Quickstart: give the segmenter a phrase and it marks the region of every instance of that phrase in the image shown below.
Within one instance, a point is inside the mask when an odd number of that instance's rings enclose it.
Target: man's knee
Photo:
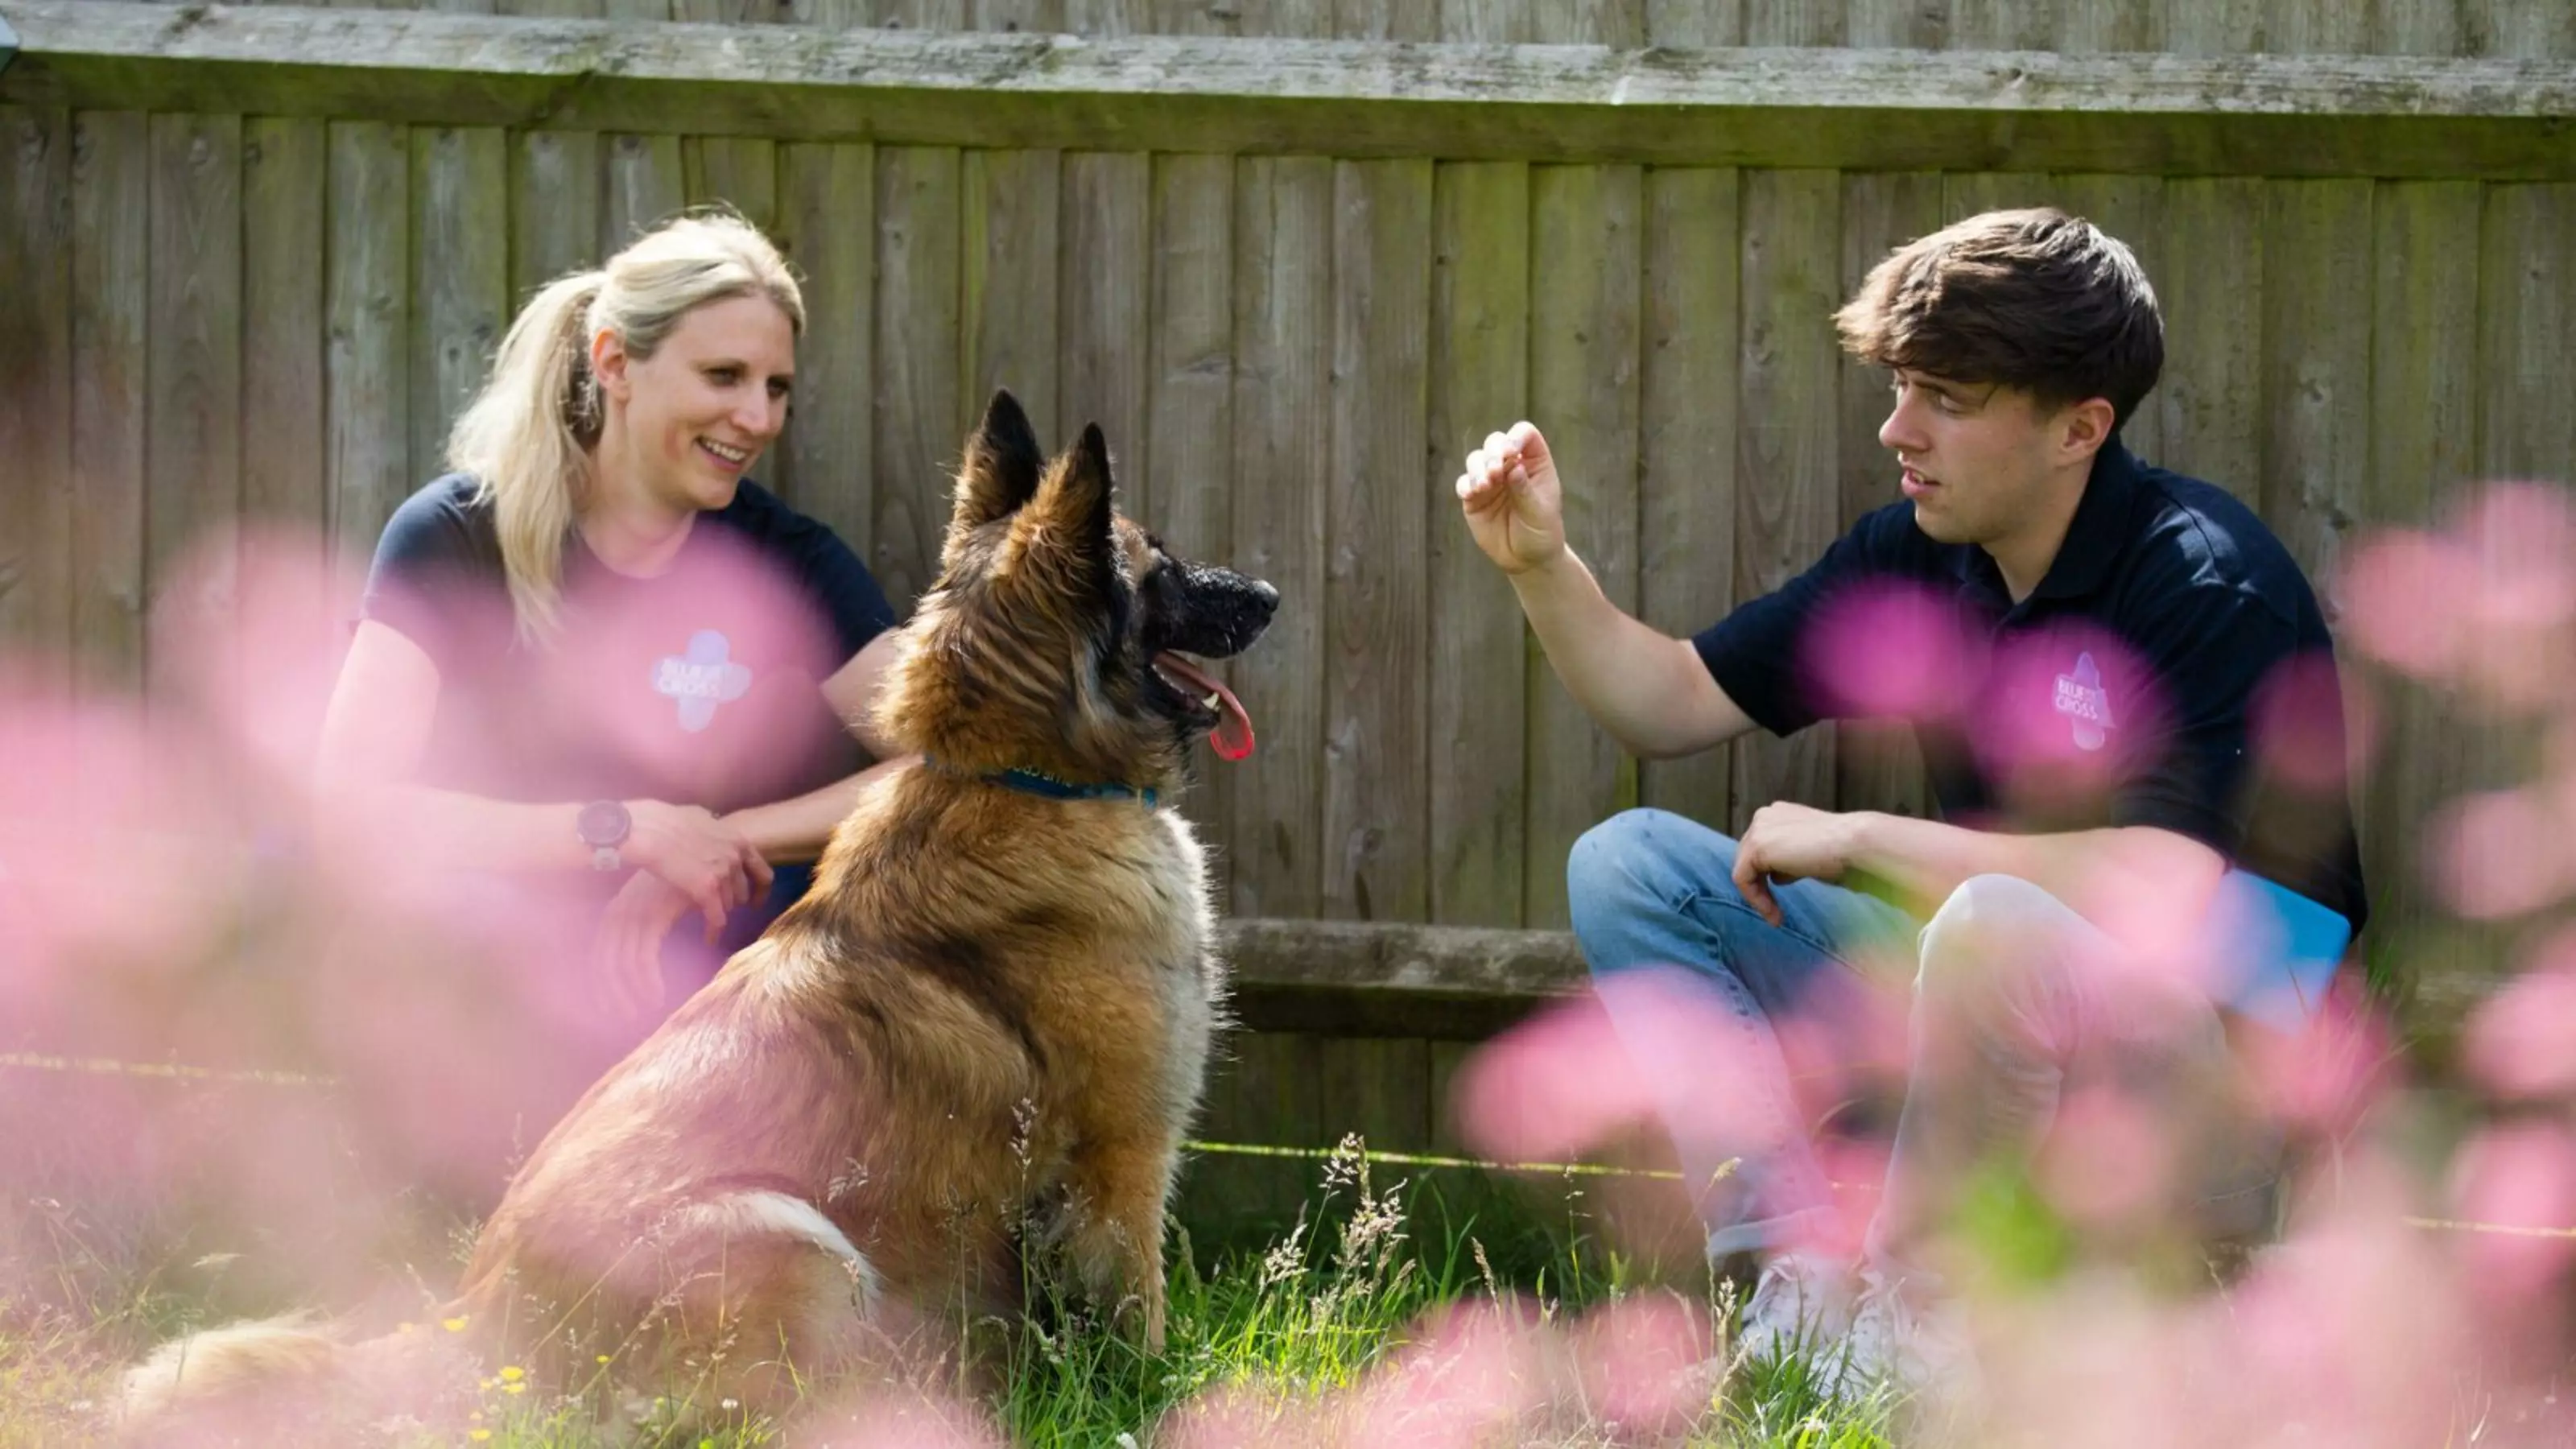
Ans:
[[[1567,874],[1570,921],[1576,935],[1587,942],[1587,956],[1602,964],[1589,945],[1632,925],[1675,916],[1695,894],[1706,890],[1710,871],[1721,877],[1732,868],[1735,841],[1682,816],[1646,807],[1615,814],[1583,833],[1568,855]]]
[[[2061,935],[2074,914],[2060,899],[2028,880],[2000,873],[1971,877],[1952,891],[1921,932],[1918,951],[1918,992],[1951,996],[1995,987],[2042,964],[2054,937]]]
[[[1677,872],[1676,853],[1682,846],[1685,833],[1704,846],[1711,833],[1683,817],[1649,807],[1618,812],[1580,835],[1568,856],[1567,881],[1572,910],[1579,919],[1588,907],[1626,910],[1643,906],[1670,905]],[[1718,835],[1730,862],[1734,842]]]

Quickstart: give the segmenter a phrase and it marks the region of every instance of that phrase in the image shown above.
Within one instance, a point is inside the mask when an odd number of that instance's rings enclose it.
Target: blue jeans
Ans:
[[[1725,1131],[1711,1132],[1709,1103],[1670,1100],[1663,1110],[1715,1255],[1773,1249],[1835,1231],[1839,1220],[1773,1023],[1801,1014],[1832,1013],[1832,1000],[1861,988],[1858,960],[1866,951],[1906,952],[1922,923],[1891,903],[1831,884],[1801,880],[1775,889],[1785,925],[1774,928],[1744,901],[1731,882],[1737,846],[1734,839],[1670,812],[1642,808],[1620,814],[1580,837],[1568,860],[1572,925],[1595,977],[1678,966],[1711,995],[1733,1040],[1713,1045],[1728,1054],[1743,1101],[1728,1104]],[[1624,1016],[1620,993],[1605,991],[1615,1025],[1625,1034],[1647,1026]],[[1653,1010],[1639,998],[1627,999],[1634,1010]]]
[[[1905,1260],[1976,1167],[1999,1154],[2027,1154],[2051,1128],[2067,1091],[2101,1085],[2155,1105],[2159,1120],[2190,1134],[2195,1150],[2170,1186],[2172,1209],[2208,1237],[2242,1237],[2260,1230],[2277,1170],[2278,1137],[2261,1123],[2234,1119],[2232,1053],[2219,1009],[2196,983],[2129,963],[2106,935],[2042,888],[2007,876],[1966,880],[1926,923],[1877,898],[1814,880],[1774,887],[1785,924],[1774,928],[1745,903],[1731,882],[1737,844],[1729,837],[1666,811],[1634,810],[1615,817],[1582,836],[1568,861],[1573,924],[1618,1030],[1631,1047],[1671,1036],[1657,996],[1613,988],[1614,978],[1660,968],[1706,991],[1728,1033],[1726,1089],[1742,1099],[1717,1105],[1670,1091],[1662,1107],[1690,1181],[1704,1185],[1727,1159],[1739,1164],[1697,1197],[1711,1255],[1799,1246],[1848,1251],[1775,1028],[1790,1020],[1831,1022],[1835,995],[1860,985],[1858,959],[1894,952],[1913,965],[1905,1100],[1866,1249],[1872,1258]]]

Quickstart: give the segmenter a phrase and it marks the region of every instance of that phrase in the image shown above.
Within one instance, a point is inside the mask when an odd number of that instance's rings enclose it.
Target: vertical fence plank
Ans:
[[[2247,178],[2171,178],[2165,188],[2164,276],[2159,287],[2166,327],[2166,378],[2157,390],[2166,466],[2212,481],[2250,503],[2260,499],[2260,376],[2263,261],[2261,249],[2262,183]]]
[[[513,136],[510,158],[510,290],[514,306],[523,304],[539,287],[569,272],[597,265],[603,258],[599,249],[602,233],[600,206],[604,189],[600,137],[592,132],[529,130]]]
[[[961,156],[955,147],[885,147],[877,150],[876,204],[877,246],[874,426],[875,456],[871,567],[898,611],[908,611],[930,584],[947,518],[953,472],[971,419],[960,393]]]
[[[1301,1033],[1239,1032],[1230,1035],[1214,1068],[1200,1138],[1210,1142],[1308,1147],[1326,1146],[1324,1038]],[[1189,1217],[1194,1220],[1194,1235],[1210,1245],[1260,1250],[1290,1229],[1314,1195],[1322,1164],[1309,1158],[1206,1154],[1190,1163]]]
[[[2159,52],[2168,48],[2171,5],[2189,0],[2063,0],[2056,47],[2064,53]]]
[[[668,135],[619,134],[605,138],[606,161],[600,215],[599,257],[604,261],[686,206],[687,187],[680,137]]]
[[[781,22],[787,18],[787,8],[777,0],[669,0],[670,20],[737,25]]]
[[[1743,43],[1752,46],[1840,46],[1846,43],[1846,15],[1842,6],[1815,3],[1811,0],[1743,0]]]
[[[2266,0],[2172,0],[2167,22],[2166,48],[2173,54],[2197,56],[2247,55],[2264,49]]]
[[[2568,338],[2576,335],[2576,184],[2495,184],[2486,193],[2480,278],[2481,388],[2479,472],[2487,479],[2523,478],[2576,483],[2576,409],[2568,406],[2565,394]]]
[[[1318,1041],[1317,1061],[1321,1086],[1319,1106],[1323,1145],[1336,1144],[1348,1135],[1357,1134],[1371,1151],[1420,1152],[1428,1146],[1431,1128],[1432,1065],[1430,1044],[1422,1039],[1323,1038]],[[1404,1173],[1400,1168],[1376,1167],[1372,1190],[1383,1191]]]
[[[1589,4],[1540,6],[1534,39],[1541,44],[1593,44],[1633,50],[1646,44],[1646,0],[1595,0]]]
[[[1736,46],[1743,43],[1745,0],[1646,0],[1644,19],[1647,45],[1662,48],[1704,49]]]
[[[1840,295],[1851,297],[1871,268],[1905,243],[1938,230],[1951,216],[1945,204],[1944,180],[1937,172],[1846,174],[1842,182]],[[1838,524],[1846,529],[1871,510],[1899,501],[1897,463],[1875,436],[1892,403],[1887,370],[1842,355],[1839,366]],[[1915,816],[1929,814],[1928,790],[1911,727],[1900,721],[1858,720],[1837,726],[1836,799],[1844,810],[1874,809]]]
[[[1440,0],[1336,0],[1333,33],[1337,38],[1400,41],[1434,41],[1440,39]]]
[[[778,170],[776,141],[761,137],[695,136],[684,138],[681,145],[683,189],[687,207],[722,205],[730,208],[765,233],[774,233],[778,215]]]
[[[86,677],[105,689],[133,696],[142,692],[148,581],[144,571],[144,529],[150,149],[148,116],[141,112],[87,112],[75,117],[72,166],[71,409],[73,429],[66,529],[70,545],[70,637]],[[40,299],[43,273],[14,259],[0,270],[26,281],[6,291]],[[12,373],[11,395],[41,417],[42,377],[18,381]],[[42,337],[41,329],[11,323],[0,337]],[[40,459],[40,449],[11,445],[5,455],[13,459]],[[35,543],[47,536],[44,526],[8,534]]]
[[[2267,28],[2266,47],[2273,52],[2295,54],[2357,54],[2369,51],[2372,0],[2277,0]]]
[[[829,526],[863,559],[873,558],[874,464],[876,190],[872,147],[845,143],[794,143],[781,148],[780,243],[800,273],[809,322],[800,342],[790,421],[779,445],[779,468],[794,506]]]
[[[2437,498],[2471,477],[2478,465],[2480,254],[2481,185],[2466,181],[2392,181],[2379,184],[2372,212],[2371,398],[2368,420],[2372,493],[2366,516],[2376,524],[2411,524],[2426,521]]]
[[[1838,302],[1841,184],[1837,172],[1765,169],[1746,175],[1742,245],[1743,316],[1738,477],[1737,587],[1740,601],[1775,589],[1811,564],[1838,533],[1839,350],[1829,319]],[[1819,724],[1785,741],[1756,733],[1734,743],[1733,830],[1739,831],[1752,812],[1774,801],[1791,800],[1830,808],[1834,795],[1835,740],[1832,726]]]
[[[1736,456],[1741,330],[1740,177],[1735,169],[1661,168],[1646,174],[1645,285],[1639,485],[1640,618],[1674,637],[1687,637],[1724,615],[1733,602],[1737,500]],[[1728,821],[1731,768],[1728,751],[1710,750],[1688,758],[1640,765],[1639,802],[1718,826]]]
[[[1442,41],[1497,44],[1534,42],[1543,23],[1542,12],[1549,7],[1544,0],[1440,0],[1439,17]]]
[[[2053,6],[2033,4],[2025,0],[1952,0],[1949,44],[1954,48],[1965,50],[2013,51],[2053,49],[2058,41],[2058,19]]]
[[[2548,0],[2461,0],[2462,45],[2466,54],[2531,59],[2576,59],[2576,8]]]
[[[967,28],[969,0],[873,0],[874,23],[885,28],[930,31],[953,31]]]
[[[973,0],[970,18],[972,28],[980,31],[1043,34],[1059,33],[1066,29],[1065,0]]]
[[[1328,638],[1325,665],[1323,913],[1340,919],[1424,920],[1428,905],[1426,819],[1430,765],[1424,696],[1429,667],[1428,535],[1435,500],[1412,485],[1428,452],[1426,356],[1430,309],[1430,229],[1434,174],[1427,160],[1338,162],[1335,174],[1334,318],[1328,526]]]
[[[2464,53],[2461,0],[2369,0],[2366,24],[2370,53],[2397,55],[2453,56]]]
[[[1529,167],[1515,162],[1443,162],[1435,169],[1427,488],[1432,497],[1429,716],[1430,917],[1445,924],[1522,925],[1526,727],[1518,702],[1524,697],[1527,628],[1509,584],[1470,538],[1452,488],[1468,453],[1527,412],[1531,219]]]
[[[2266,186],[2262,343],[2262,515],[2314,581],[2334,618],[2333,581],[2345,532],[2363,513],[2368,470],[2372,313],[2356,301],[2372,294],[2372,183],[2359,179],[2273,181]]]
[[[2369,495],[2364,516],[2375,526],[2433,523],[2439,499],[2473,479],[2479,462],[2480,363],[2479,346],[2482,187],[2475,182],[2382,182],[2374,202]],[[2441,912],[2423,868],[2428,829],[2436,808],[2468,787],[2479,743],[2454,706],[2426,687],[2379,672],[2364,674],[2347,652],[2345,670],[2376,685],[2377,741],[2362,761],[2353,789],[2364,853],[2364,877],[2372,902],[2372,957],[2404,966],[2438,966],[2441,954],[2419,962],[2416,950],[2440,934]],[[2401,994],[2415,983],[2402,979],[2393,983]]]
[[[1989,211],[2024,208],[2054,204],[2055,181],[2044,174],[2025,172],[1954,172],[1943,175],[1943,225]]]
[[[1233,553],[1233,369],[1234,161],[1227,156],[1168,154],[1151,158],[1150,293],[1145,432],[1141,487],[1154,525],[1168,546],[1187,559],[1237,563]],[[1201,762],[1201,786],[1184,797],[1182,809],[1204,837],[1215,845],[1210,862],[1218,899],[1231,899],[1233,783],[1240,769],[1262,763],[1259,755],[1241,765],[1206,757]],[[1283,600],[1282,608],[1313,608],[1313,601]],[[1216,663],[1220,677],[1231,677],[1232,665]]]
[[[1541,166],[1532,177],[1532,275],[1563,280],[1534,290],[1530,326],[1532,408],[1564,477],[1566,538],[1614,604],[1633,615],[1638,607],[1638,442],[1643,213],[1642,173],[1634,166]],[[1579,834],[1636,798],[1635,764],[1567,691],[1533,644],[1528,679],[1528,825],[1523,887],[1528,925],[1562,928],[1568,921],[1565,860]]]
[[[975,150],[964,153],[961,172],[962,292],[965,394],[960,405],[975,414],[997,387],[1009,387],[1025,406],[1043,447],[1051,451],[1070,440],[1058,416],[1059,226],[1060,153],[1052,150]],[[1113,435],[1113,450],[1124,441]]]
[[[412,249],[411,475],[422,480],[444,472],[448,429],[482,384],[510,310],[507,269],[507,154],[503,132],[489,128],[417,128],[411,134],[414,241]]]
[[[1150,492],[1150,439],[1146,423],[1146,386],[1150,332],[1152,160],[1145,152],[1069,154],[1064,163],[1064,240],[1058,284],[1063,331],[1058,348],[1055,409],[1068,436],[1086,422],[1099,422],[1108,437],[1128,512],[1149,521],[1159,516],[1160,501]]]
[[[1231,672],[1241,695],[1274,744],[1233,772],[1232,899],[1236,914],[1309,916],[1320,906],[1324,646],[1328,627],[1325,531],[1332,397],[1328,370],[1332,321],[1333,162],[1302,158],[1242,158],[1236,166],[1233,558],[1279,587],[1284,600],[1261,646],[1236,661]]]
[[[328,510],[324,462],[324,276],[313,264],[326,248],[327,132],[319,120],[262,118],[247,122],[244,151],[243,502],[246,515],[322,529]]]
[[[1956,0],[1850,0],[1845,10],[1843,44],[1856,48],[1945,49],[1949,44]]]
[[[231,537],[241,513],[242,295],[242,131],[239,117],[160,114],[151,119],[149,364],[146,411],[145,566],[155,606],[204,625],[229,618],[238,577]],[[147,647],[147,671],[158,681],[162,669]]]
[[[63,110],[0,106],[0,143],[8,147],[0,182],[0,275],[10,279],[0,290],[0,384],[7,387],[9,406],[0,409],[0,649],[37,654],[45,683],[64,684],[72,630],[71,501],[74,496],[73,288],[73,119]]]
[[[360,560],[368,557],[391,511],[421,482],[410,470],[410,143],[404,127],[376,123],[334,122],[330,125],[326,380],[331,518],[340,545]]]

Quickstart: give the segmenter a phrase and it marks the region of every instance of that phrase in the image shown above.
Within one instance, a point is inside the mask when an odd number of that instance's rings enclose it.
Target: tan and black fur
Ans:
[[[457,1306],[483,1348],[561,1386],[579,1383],[602,1354],[644,1370],[691,1364],[708,1399],[783,1408],[793,1383],[849,1368],[881,1334],[1011,1307],[1024,1252],[1065,1264],[1082,1293],[1158,1348],[1164,1335],[1164,1224],[1185,1127],[1197,1108],[1225,993],[1201,848],[1169,800],[1215,711],[1155,668],[1158,653],[1231,654],[1257,638],[1277,600],[1267,584],[1170,559],[1150,535],[1114,512],[1109,457],[1098,429],[1049,463],[1016,402],[1002,393],[968,444],[936,584],[905,629],[905,653],[878,706],[885,737],[927,757],[876,782],[836,832],[808,895],[586,1094],[520,1170],[477,1241]],[[307,1376],[318,1353],[309,1333],[246,1328],[166,1350],[135,1377],[140,1407],[187,1399],[187,1381],[258,1382],[263,1355]],[[1006,769],[1157,795],[1059,799],[993,782]]]

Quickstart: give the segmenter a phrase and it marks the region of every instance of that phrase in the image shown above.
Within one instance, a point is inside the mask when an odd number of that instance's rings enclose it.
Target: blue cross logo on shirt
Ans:
[[[653,687],[656,692],[677,701],[679,725],[688,732],[703,731],[711,724],[719,704],[739,698],[749,689],[751,670],[729,660],[730,646],[724,635],[716,630],[699,630],[691,636],[685,656],[664,656],[656,665]]]
[[[2053,703],[2057,712],[2070,718],[2074,743],[2082,750],[2099,751],[2107,741],[2106,731],[2114,726],[2109,695],[2093,657],[2089,652],[2081,652],[2072,673],[2057,676]]]

